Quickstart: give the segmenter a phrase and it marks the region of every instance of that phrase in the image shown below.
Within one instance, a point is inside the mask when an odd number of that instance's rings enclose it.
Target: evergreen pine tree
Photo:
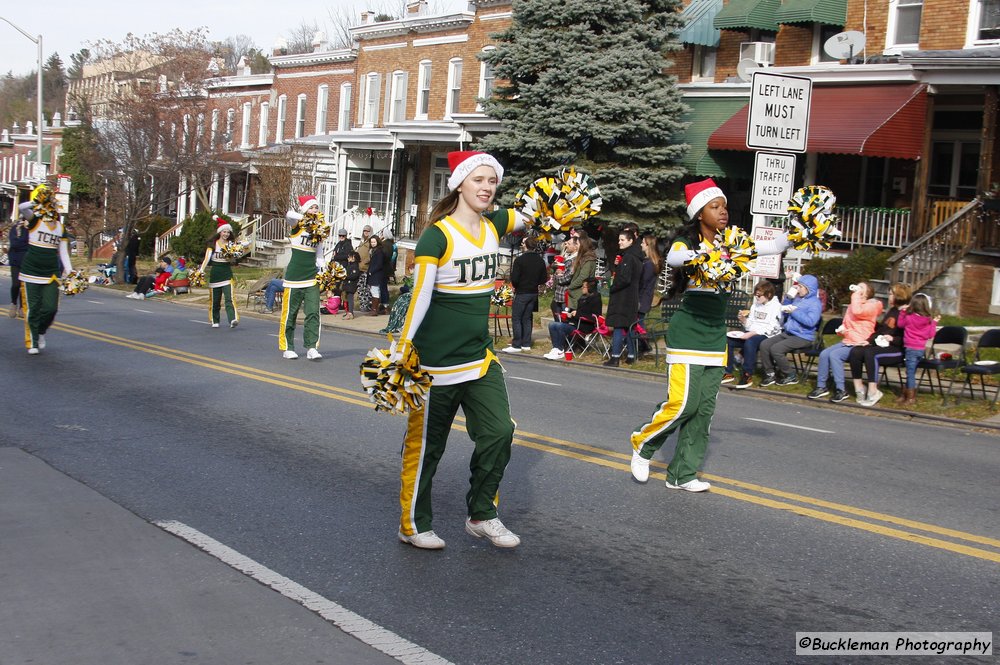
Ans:
[[[677,181],[686,173],[678,163],[688,148],[682,141],[684,107],[674,78],[666,73],[669,52],[682,48],[676,36],[681,26],[678,0],[604,0],[598,3],[575,0],[513,0],[513,18],[510,28],[496,36],[498,46],[481,57],[492,66],[498,83],[484,107],[487,114],[501,121],[502,130],[481,140],[476,147],[495,154],[507,170],[504,199],[509,202],[514,192],[541,175],[553,173],[559,166],[571,164],[592,174],[602,191],[604,206],[598,218],[606,226],[630,222],[661,235],[680,222],[683,205]]]

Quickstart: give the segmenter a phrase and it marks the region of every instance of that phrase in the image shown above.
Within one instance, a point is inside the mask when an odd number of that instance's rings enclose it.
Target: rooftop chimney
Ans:
[[[325,32],[321,31],[317,31],[314,35],[312,45],[314,52],[319,52],[325,48],[325,40],[326,42]]]
[[[411,17],[424,15],[427,12],[428,4],[427,0],[412,0],[406,4],[406,13],[407,17]]]
[[[368,10],[361,12],[361,25],[368,25],[373,23],[376,15],[375,12]]]

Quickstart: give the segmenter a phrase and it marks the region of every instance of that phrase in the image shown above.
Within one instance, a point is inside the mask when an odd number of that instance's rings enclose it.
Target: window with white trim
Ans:
[[[380,74],[372,72],[368,74],[365,79],[366,86],[363,110],[363,125],[366,127],[374,127],[378,116],[380,89]]]
[[[390,119],[391,122],[400,122],[405,120],[406,110],[406,91],[408,79],[407,73],[403,71],[397,71],[392,73]]]
[[[267,131],[269,119],[269,102],[263,102],[260,108],[260,112],[258,138],[258,146],[264,146],[267,144]]]
[[[205,121],[204,113],[198,113],[196,117],[195,144],[195,148],[196,152],[200,152],[202,150],[204,141]]]
[[[227,148],[231,147],[233,138],[236,110],[231,108],[227,110],[226,125],[224,140]]]
[[[327,121],[329,97],[329,89],[327,84],[321,84],[317,90],[317,111],[315,127],[315,134],[324,134],[327,130]]]
[[[284,139],[285,124],[287,115],[287,95],[281,95],[278,99],[278,107],[275,139],[277,143],[282,143]]]
[[[446,107],[445,116],[449,117],[454,114],[459,112],[460,108],[459,104],[461,91],[462,67],[463,63],[461,58],[454,58],[449,61],[448,86],[448,92],[446,100]]]
[[[902,47],[918,47],[919,40],[923,0],[890,0],[887,27],[886,46],[898,49]]]
[[[343,83],[340,89],[340,97],[338,127],[338,131],[348,131],[351,127],[351,107],[352,85],[349,83]]]
[[[694,45],[693,49],[692,64],[692,71],[691,76],[692,80],[705,80],[714,81],[718,48],[701,45]]]
[[[213,150],[218,144],[218,135],[220,111],[219,109],[213,109],[211,116],[210,135],[210,140]]]
[[[430,60],[424,60],[419,63],[418,68],[417,99],[415,114],[415,119],[422,120],[426,120],[428,117],[431,80],[431,66],[432,64]]]
[[[480,61],[480,78],[476,111],[483,111],[483,105],[481,100],[488,99],[492,96],[495,80],[493,65],[485,61]],[[486,46],[481,50],[485,53],[495,50],[495,46]]]
[[[824,46],[831,37],[842,32],[842,28],[839,26],[823,24],[814,24],[814,29],[811,59],[811,64],[816,64],[824,62],[836,62],[840,59],[829,55],[824,51]],[[858,52],[856,56],[861,55]]]
[[[966,47],[1000,44],[1000,0],[970,0],[968,28]]]
[[[346,197],[346,209],[357,206],[361,211],[369,207],[381,211],[385,204],[389,183],[389,173],[380,171],[364,171],[352,170],[347,173],[348,179]]]
[[[252,104],[249,102],[244,102],[242,110],[241,145],[242,148],[246,148],[250,147],[250,130],[251,122]]]
[[[300,138],[305,136],[306,110],[306,103],[307,99],[305,93],[298,95],[297,102],[296,117],[295,138]]]
[[[331,180],[320,180],[317,184],[317,198],[321,212],[327,220],[331,220],[335,218],[334,211],[336,200],[336,182]]]

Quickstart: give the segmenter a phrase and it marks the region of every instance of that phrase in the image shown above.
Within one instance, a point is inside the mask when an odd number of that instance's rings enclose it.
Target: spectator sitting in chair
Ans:
[[[160,259],[160,264],[153,275],[145,275],[139,278],[132,293],[128,294],[126,297],[134,299],[144,299],[153,295],[157,292],[163,293],[166,287],[166,281],[170,278],[170,274],[166,269],[171,263],[171,259],[165,256]]]
[[[582,294],[578,301],[577,309],[569,311],[567,321],[557,321],[549,324],[549,334],[554,347],[542,357],[551,360],[560,360],[565,359],[565,353],[571,343],[570,337],[574,329],[583,334],[592,333],[596,326],[596,317],[602,314],[602,301],[597,284],[598,280],[592,276],[584,280]]]
[[[283,291],[284,287],[284,282],[282,278],[278,277],[271,280],[265,288],[265,304],[264,313],[272,314],[277,294],[277,293]]]
[[[822,307],[818,294],[819,290],[818,279],[812,275],[802,275],[787,291],[781,305],[785,317],[781,333],[762,342],[759,349],[764,376],[761,386],[798,384],[799,379],[786,354],[807,349],[813,344],[821,321]],[[781,376],[780,381],[776,375],[776,370]]]
[[[188,293],[190,284],[189,273],[186,267],[186,260],[182,257],[177,259],[177,266],[166,282],[166,287],[172,294],[179,294]]]
[[[734,355],[737,349],[742,349],[742,359],[734,388],[745,389],[752,386],[752,378],[755,370],[758,350],[763,341],[780,333],[782,317],[780,301],[775,297],[775,286],[769,281],[763,280],[755,286],[753,301],[749,310],[741,310],[738,317],[744,328],[743,336],[737,337],[735,333],[730,333],[727,338],[728,346],[728,362],[722,384],[733,382]]]

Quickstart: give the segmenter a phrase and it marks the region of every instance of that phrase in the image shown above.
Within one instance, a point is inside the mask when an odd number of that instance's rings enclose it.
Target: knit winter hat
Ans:
[[[685,193],[687,204],[687,211],[689,218],[693,220],[701,209],[714,198],[721,197],[727,201],[726,196],[711,178],[689,184],[685,186]]]
[[[213,220],[217,222],[217,233],[221,233],[223,230],[227,230],[231,233],[233,233],[233,227],[223,218],[217,215],[213,215]]]
[[[477,151],[457,151],[448,153],[448,163],[452,173],[448,180],[449,191],[455,191],[461,184],[477,167],[486,165],[492,167],[496,171],[498,185],[502,180],[504,169],[494,157],[486,153]]]
[[[304,196],[298,196],[299,208],[299,213],[305,213],[310,207],[319,205],[318,200],[314,196],[310,195]]]

